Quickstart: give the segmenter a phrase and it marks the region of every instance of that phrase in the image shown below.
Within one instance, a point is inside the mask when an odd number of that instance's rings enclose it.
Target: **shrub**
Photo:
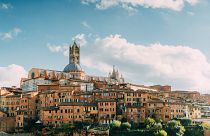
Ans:
[[[153,118],[147,117],[149,118],[146,118],[144,122],[146,126],[147,129],[151,128],[155,123],[155,120]]]
[[[210,130],[210,123],[206,122],[203,122],[202,125],[204,128],[205,129],[206,129]]]
[[[186,126],[185,128],[186,130],[184,136],[203,136],[204,134],[204,127],[201,125],[197,125],[199,124],[192,126]]]
[[[110,128],[114,130],[115,129],[119,129],[121,125],[121,122],[117,120],[115,120],[110,124]]]
[[[162,128],[162,124],[160,123],[155,123],[153,127],[154,130],[157,131],[161,130]]]
[[[131,126],[132,125],[128,122],[125,122],[121,124],[121,129],[124,130],[130,130]]]
[[[167,132],[165,130],[161,130],[155,133],[154,132],[154,136],[167,136]]]
[[[181,118],[183,119],[179,119],[179,120],[183,126],[189,126],[193,124],[192,120],[187,118]]]
[[[166,130],[168,135],[171,136],[183,136],[184,135],[185,129],[181,124],[180,122],[175,120],[172,120],[168,122],[167,125]]]

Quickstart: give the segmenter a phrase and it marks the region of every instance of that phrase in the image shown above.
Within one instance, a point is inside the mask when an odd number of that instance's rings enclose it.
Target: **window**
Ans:
[[[36,73],[32,72],[31,77],[32,79],[35,78],[35,74]]]

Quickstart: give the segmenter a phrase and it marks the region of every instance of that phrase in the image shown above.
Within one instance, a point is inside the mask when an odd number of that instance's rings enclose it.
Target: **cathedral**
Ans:
[[[68,80],[75,80],[86,83],[94,80],[95,81],[99,81],[108,83],[112,84],[116,84],[124,83],[124,79],[122,75],[121,76],[119,72],[113,65],[113,69],[112,72],[109,73],[108,77],[94,76],[86,75],[85,71],[82,68],[80,64],[80,46],[75,42],[73,42],[73,44],[69,46],[69,64],[67,64],[63,70],[64,71],[51,70],[45,69],[33,68],[29,71],[27,79],[23,79],[21,82],[21,88],[26,91],[32,91],[37,90],[37,85],[42,85],[51,84],[57,82],[59,82],[59,84],[69,84],[70,81]]]

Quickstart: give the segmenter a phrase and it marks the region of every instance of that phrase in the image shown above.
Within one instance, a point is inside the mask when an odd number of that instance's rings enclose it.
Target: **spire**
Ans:
[[[113,65],[113,68],[112,75],[115,75],[115,65]]]
[[[72,47],[76,47],[79,48],[79,47],[75,40],[74,41]]]
[[[108,77],[111,77],[111,72],[109,72]]]

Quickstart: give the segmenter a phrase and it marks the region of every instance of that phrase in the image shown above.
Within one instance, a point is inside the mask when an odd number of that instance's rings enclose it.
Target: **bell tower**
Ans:
[[[75,40],[73,44],[73,45],[69,47],[69,64],[80,64],[80,47],[76,44]]]

